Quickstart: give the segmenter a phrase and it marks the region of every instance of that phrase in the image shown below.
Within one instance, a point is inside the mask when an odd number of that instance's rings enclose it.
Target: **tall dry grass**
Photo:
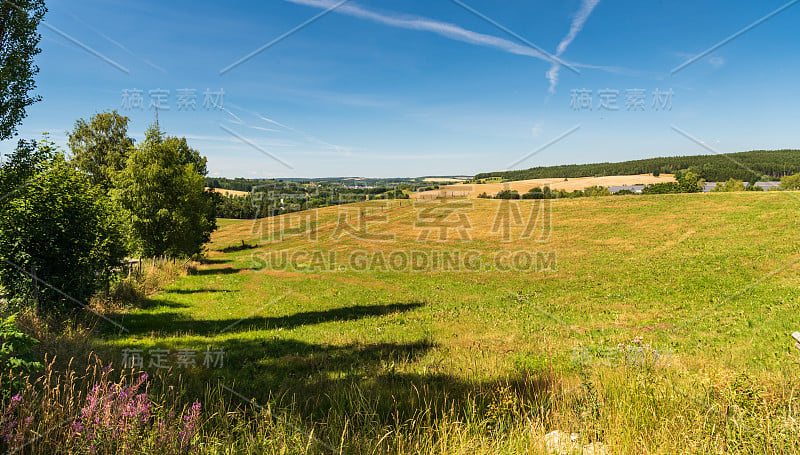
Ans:
[[[128,306],[136,306],[145,301],[148,296],[160,290],[177,279],[193,272],[197,269],[199,262],[192,260],[161,258],[146,258],[130,264],[123,268],[116,280],[112,282],[107,290],[97,295],[90,304],[100,312],[115,311]]]
[[[800,426],[797,421],[798,387],[792,376],[757,380],[742,374],[711,370],[707,378],[696,383],[675,369],[636,365],[586,367],[577,372],[549,371],[512,374],[503,379],[454,386],[421,378],[402,380],[396,378],[383,387],[357,379],[306,395],[285,392],[259,404],[220,382],[188,387],[185,379],[168,370],[143,379],[141,372],[114,370],[93,357],[87,367],[56,370],[51,359],[42,375],[30,378],[16,399],[7,397],[0,404],[3,414],[0,433],[5,449],[21,449],[20,453],[252,453],[441,454],[584,453],[604,454],[683,453],[800,454]],[[188,439],[184,430],[196,400],[202,406]],[[568,444],[553,446],[548,435],[557,430],[575,439]],[[101,419],[91,427],[103,437],[89,438],[86,432],[88,415]],[[135,397],[145,393],[144,401],[121,399],[120,394],[127,389]],[[8,430],[9,414],[19,424],[17,432]],[[316,400],[322,405],[309,412],[309,402]],[[108,411],[102,406],[92,408],[91,403],[108,403]],[[128,421],[131,415],[140,420],[134,426]]]

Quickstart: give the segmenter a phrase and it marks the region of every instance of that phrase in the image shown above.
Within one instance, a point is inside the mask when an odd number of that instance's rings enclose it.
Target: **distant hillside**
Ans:
[[[745,181],[760,180],[776,180],[785,175],[800,173],[800,150],[779,150],[775,151],[754,151],[715,155],[703,155],[653,158],[613,163],[580,164],[538,167],[522,170],[492,172],[477,174],[474,179],[499,178],[506,180],[522,180],[548,178],[569,178],[659,173],[672,174],[677,170],[690,169],[708,181],[723,181],[733,178]]]

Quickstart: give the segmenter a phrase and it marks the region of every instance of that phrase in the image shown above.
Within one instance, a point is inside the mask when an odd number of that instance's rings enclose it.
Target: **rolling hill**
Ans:
[[[538,167],[523,170],[501,171],[481,173],[475,176],[476,180],[494,177],[512,181],[548,178],[569,178],[659,173],[671,174],[678,170],[691,169],[706,181],[724,181],[733,178],[745,181],[768,180],[777,180],[782,176],[800,173],[800,150],[778,150],[776,151],[753,151],[714,155],[700,155],[653,158],[613,163],[578,164]]]

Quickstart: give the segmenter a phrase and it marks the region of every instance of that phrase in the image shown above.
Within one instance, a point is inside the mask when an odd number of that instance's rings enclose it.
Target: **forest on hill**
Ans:
[[[782,177],[800,172],[800,150],[783,150],[769,151],[760,150],[716,155],[702,155],[653,158],[612,163],[577,164],[536,167],[530,169],[481,173],[475,176],[475,181],[494,177],[511,181],[544,178],[573,178],[599,176],[645,174],[671,174],[679,170],[690,170],[706,181],[726,181],[731,178],[746,181],[760,181],[778,180]]]

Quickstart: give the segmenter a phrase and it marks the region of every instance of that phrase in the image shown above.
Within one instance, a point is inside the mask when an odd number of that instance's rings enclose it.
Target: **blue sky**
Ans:
[[[454,175],[556,164],[625,160],[656,156],[711,153],[674,130],[679,129],[718,152],[800,147],[798,97],[800,4],[791,6],[672,75],[671,70],[786,4],[782,1],[518,1],[458,0],[421,1],[351,0],[236,66],[231,65],[342,0],[196,1],[50,1],[42,36],[37,92],[42,96],[20,128],[20,137],[33,138],[46,131],[63,147],[74,120],[113,108],[132,118],[130,133],[138,140],[154,118],[150,91],[169,91],[158,117],[166,133],[184,137],[209,159],[210,175],[253,177],[388,176]],[[125,91],[142,90],[143,110],[124,106]],[[194,90],[196,108],[179,108],[179,90]],[[205,93],[224,93],[219,104],[204,106]],[[1,153],[10,152],[16,140],[0,143]],[[591,100],[591,109],[574,101]],[[661,105],[652,105],[658,91]]]

